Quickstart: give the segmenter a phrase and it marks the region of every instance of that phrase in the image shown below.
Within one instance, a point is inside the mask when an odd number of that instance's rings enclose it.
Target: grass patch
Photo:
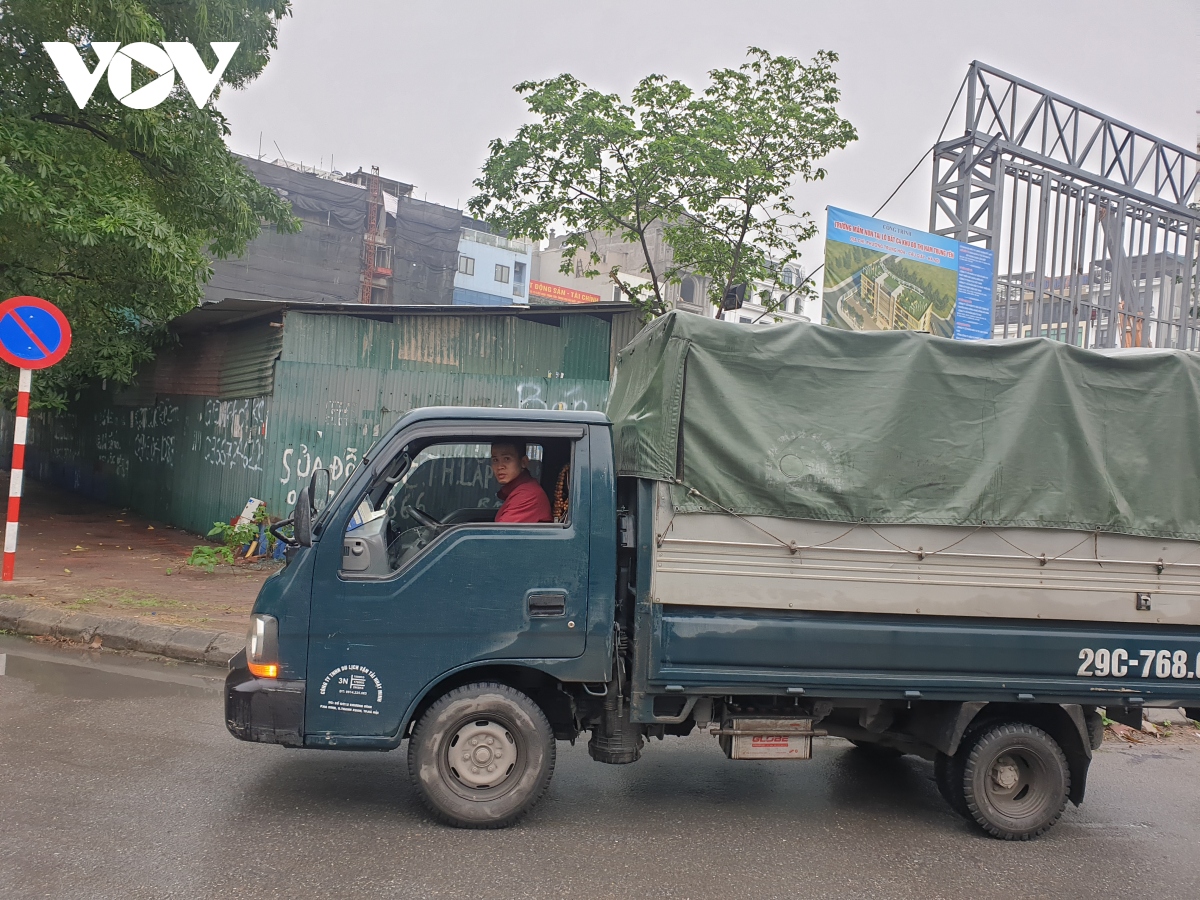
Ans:
[[[63,606],[67,609],[82,609],[99,604],[112,608],[141,609],[159,608],[163,609],[180,608],[185,605],[173,599],[159,597],[151,594],[114,587],[94,590]]]
[[[114,598],[113,602],[117,605],[126,608],[150,608],[154,607],[165,608],[178,608],[184,606],[180,602],[166,598],[157,597],[152,595],[135,592],[126,592]]]

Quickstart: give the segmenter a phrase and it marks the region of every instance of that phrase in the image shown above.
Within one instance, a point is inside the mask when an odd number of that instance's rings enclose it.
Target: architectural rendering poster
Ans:
[[[855,330],[915,330],[963,340],[977,340],[991,338],[993,295],[993,251],[829,206],[826,242],[822,317],[825,324]]]

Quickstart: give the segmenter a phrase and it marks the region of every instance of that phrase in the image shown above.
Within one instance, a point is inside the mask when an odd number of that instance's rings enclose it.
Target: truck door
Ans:
[[[404,711],[425,686],[450,671],[481,660],[574,658],[584,653],[590,542],[587,426],[552,423],[521,423],[519,437],[527,442],[531,472],[557,506],[561,521],[544,524],[498,524],[492,521],[499,503],[490,464],[493,437],[475,427],[442,425],[432,435],[428,423],[411,438],[401,433],[387,458],[372,461],[372,481],[356,495],[342,498],[318,544],[311,619],[306,731],[311,736],[395,734]]]

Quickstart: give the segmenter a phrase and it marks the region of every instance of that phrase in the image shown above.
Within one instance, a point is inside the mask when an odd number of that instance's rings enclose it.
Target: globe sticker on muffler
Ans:
[[[377,705],[381,704],[383,695],[382,684],[376,673],[364,666],[352,664],[339,667],[328,674],[322,682],[319,693],[322,700],[319,709],[373,715],[380,715]]]

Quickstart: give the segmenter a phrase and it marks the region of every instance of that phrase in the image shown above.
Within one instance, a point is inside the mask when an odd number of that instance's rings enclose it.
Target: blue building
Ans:
[[[458,247],[458,266],[454,278],[453,305],[473,305],[504,306],[529,303],[527,297],[532,248],[528,242],[508,238],[463,226]]]

